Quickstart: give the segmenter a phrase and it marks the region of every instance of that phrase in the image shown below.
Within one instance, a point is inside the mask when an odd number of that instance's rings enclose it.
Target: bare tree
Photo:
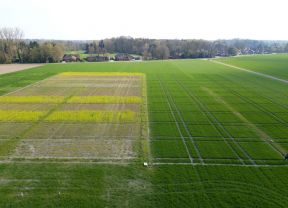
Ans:
[[[23,31],[19,28],[2,27],[4,28],[0,28],[0,47],[1,57],[4,57],[4,62],[10,63],[14,60],[12,59],[21,59],[21,49],[20,44],[24,36],[24,35]]]
[[[0,39],[7,40],[5,41],[12,42],[20,42],[24,36],[24,35],[23,31],[19,28],[3,27],[4,28],[0,28]]]
[[[154,53],[156,54],[154,56],[158,59],[168,59],[170,54],[170,53],[169,49],[165,43],[158,42],[156,45]]]

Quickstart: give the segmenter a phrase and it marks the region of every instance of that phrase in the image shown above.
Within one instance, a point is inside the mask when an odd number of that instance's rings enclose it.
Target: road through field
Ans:
[[[0,75],[3,74],[19,71],[31,68],[42,66],[41,64],[1,64],[0,67]]]
[[[244,71],[258,75],[264,77],[278,81],[288,84],[288,80],[282,79],[269,75],[258,72],[253,71],[245,68],[239,67],[232,65],[221,62],[214,60],[210,60],[214,63],[220,64],[228,67]]]

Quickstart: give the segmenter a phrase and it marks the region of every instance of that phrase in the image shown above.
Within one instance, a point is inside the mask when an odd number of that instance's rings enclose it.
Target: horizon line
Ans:
[[[288,42],[288,39],[261,39],[243,38],[225,38],[213,39],[195,38],[153,38],[139,37],[125,36],[121,35],[123,36],[110,37],[108,38],[90,39],[64,39],[58,38],[60,39],[54,38],[23,38],[23,40],[39,40],[58,41],[94,41],[110,39],[124,38],[129,39],[137,39],[156,40],[201,40],[213,42],[215,41],[236,40],[242,40],[261,41],[271,41],[284,42]]]

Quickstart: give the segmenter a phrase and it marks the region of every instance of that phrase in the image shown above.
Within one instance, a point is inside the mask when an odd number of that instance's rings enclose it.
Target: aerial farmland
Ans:
[[[288,208],[288,59],[287,0],[165,0],[121,0],[98,1],[92,0],[0,0],[0,208]]]
[[[21,71],[0,75],[0,88],[0,207],[162,207],[256,207],[288,207],[288,197],[286,193],[288,164],[284,157],[288,152],[288,88],[285,69],[288,65],[288,55],[260,55],[231,58],[137,62],[100,63],[49,64]],[[266,67],[273,63],[273,71]]]

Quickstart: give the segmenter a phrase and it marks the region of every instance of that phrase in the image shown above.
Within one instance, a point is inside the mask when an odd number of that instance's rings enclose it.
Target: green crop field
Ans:
[[[266,55],[258,55],[244,56],[229,58],[222,58],[218,60],[220,61],[237,66],[243,67],[254,71],[263,73],[274,76],[279,78],[288,79],[287,69],[288,61],[288,54],[268,54]]]
[[[288,162],[283,159],[288,150],[288,83],[220,64],[224,63],[287,80],[288,76],[288,55],[264,55],[208,60],[182,60],[141,62],[52,64],[0,76],[0,207],[182,207],[288,207]],[[148,167],[144,166],[143,162],[148,162]]]

